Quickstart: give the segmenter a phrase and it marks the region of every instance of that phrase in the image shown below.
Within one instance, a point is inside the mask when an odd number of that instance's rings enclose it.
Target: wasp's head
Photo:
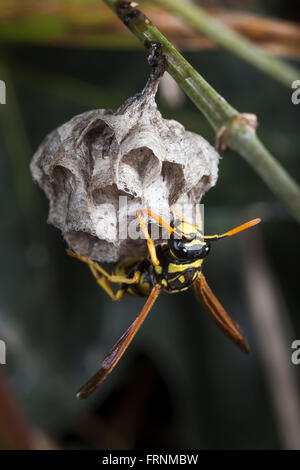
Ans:
[[[210,250],[210,242],[222,239],[222,238],[229,237],[260,223],[261,219],[257,218],[249,221],[222,234],[212,235],[207,236],[202,234],[199,227],[188,222],[180,215],[176,214],[179,220],[176,221],[173,225],[169,225],[158,215],[147,209],[143,209],[144,212],[152,217],[163,227],[170,233],[169,245],[169,249],[172,256],[181,260],[189,260],[205,258],[208,254]],[[138,214],[141,211],[137,211]]]
[[[171,235],[169,241],[169,248],[172,255],[177,258],[183,260],[192,260],[201,258],[205,258],[208,254],[210,250],[210,245],[209,241],[205,241],[203,235],[200,231],[198,227],[190,223],[179,220],[175,223],[174,227],[174,231]]]

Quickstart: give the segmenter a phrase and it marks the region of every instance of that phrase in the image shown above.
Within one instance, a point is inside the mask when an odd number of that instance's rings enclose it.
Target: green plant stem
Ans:
[[[261,48],[207,13],[201,8],[194,4],[189,0],[152,0],[159,4],[178,14],[190,25],[213,40],[223,48],[229,51],[242,59],[290,88],[293,81],[300,78],[300,71],[284,62],[268,54]]]
[[[190,98],[203,113],[213,127],[215,131],[218,131],[226,121],[231,119],[239,113],[218,94],[175,48],[160,32],[143,14],[135,17],[126,24],[135,36],[147,47],[152,42],[160,43],[162,46],[162,52],[168,57],[168,71]],[[122,16],[119,6],[127,2],[121,2],[118,0],[103,0],[120,18],[124,23],[124,18],[129,11],[140,11],[135,8],[129,7]]]
[[[296,220],[300,223],[300,191],[297,184],[274,157],[268,151],[258,139],[254,130],[243,118],[239,119],[242,115],[235,109],[205,81],[203,77],[191,66],[175,48],[145,16],[136,8],[136,4],[117,0],[103,0],[107,5],[114,11],[132,32],[147,48],[150,43],[157,42],[161,44],[162,53],[166,55],[168,62],[167,70],[208,120],[217,134],[222,130],[223,142],[228,144],[231,148],[239,153],[255,170],[279,199],[283,201]]]

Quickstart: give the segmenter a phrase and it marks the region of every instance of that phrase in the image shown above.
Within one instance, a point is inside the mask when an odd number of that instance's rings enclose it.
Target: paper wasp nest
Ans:
[[[144,90],[139,94],[129,99],[116,111],[101,109],[86,112],[76,116],[48,135],[37,150],[31,163],[31,170],[33,177],[45,192],[50,202],[48,222],[60,229],[69,247],[76,252],[93,259],[103,262],[114,262],[124,257],[142,255],[146,254],[146,242],[140,239],[120,238],[120,227],[133,222],[137,208],[149,208],[163,216],[170,211],[170,206],[182,196],[190,203],[200,202],[202,196],[217,180],[219,155],[205,139],[194,133],[186,131],[184,127],[176,121],[163,119],[157,108],[155,97],[159,80],[150,78]],[[119,206],[119,196],[127,196],[127,205]]]

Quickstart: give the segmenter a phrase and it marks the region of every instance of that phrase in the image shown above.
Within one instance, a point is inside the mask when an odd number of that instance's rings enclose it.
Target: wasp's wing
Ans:
[[[160,292],[161,288],[157,284],[152,290],[142,310],[135,320],[123,334],[104,359],[98,372],[84,385],[80,389],[77,394],[77,398],[81,399],[86,398],[95,391],[98,387],[105,379],[113,369],[121,358],[147,316]]]
[[[217,324],[230,339],[241,349],[248,354],[249,350],[247,341],[241,332],[238,327],[230,317],[217,299],[208,285],[205,278],[203,274],[201,274],[194,284],[195,290],[197,295],[201,300],[208,311],[212,316],[214,320]]]

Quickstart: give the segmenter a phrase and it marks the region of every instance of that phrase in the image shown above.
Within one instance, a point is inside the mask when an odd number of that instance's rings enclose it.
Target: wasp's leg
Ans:
[[[149,234],[145,221],[141,212],[142,211],[137,210],[136,213],[139,223],[144,235],[147,242],[148,248],[152,263],[154,266],[158,266],[160,264],[158,259],[157,257],[155,245]]]
[[[128,284],[135,284],[139,282],[140,277],[140,273],[136,272],[133,277],[134,278],[127,278],[126,276],[112,275],[108,273],[97,263],[87,258],[75,253],[70,250],[67,250],[68,255],[69,255],[78,259],[87,264],[88,264],[92,271],[92,268],[101,273],[104,278],[111,282],[116,283],[123,284],[121,283]]]
[[[121,300],[125,292],[125,288],[121,288],[115,293],[112,288],[109,281],[103,276],[99,274],[95,267],[90,265],[90,269],[95,278],[98,285],[102,287],[112,300],[117,301]]]

